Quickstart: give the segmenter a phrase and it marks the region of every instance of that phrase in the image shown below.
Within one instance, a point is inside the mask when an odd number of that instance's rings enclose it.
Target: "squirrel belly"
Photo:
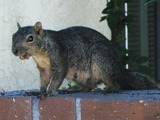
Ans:
[[[32,56],[35,61],[40,72],[41,84],[41,90],[42,94],[52,95],[56,92],[62,83],[65,77],[71,79],[82,87],[84,91],[89,91],[93,89],[98,84],[103,82],[106,86],[107,90],[111,90],[130,89],[145,89],[158,88],[155,82],[151,80],[151,79],[140,73],[132,72],[126,72],[122,67],[121,61],[116,49],[110,41],[104,36],[100,33],[92,29],[78,26],[72,27],[58,31],[48,30],[42,29],[42,25],[41,22],[37,22],[34,26],[29,26],[21,27],[18,23],[18,31],[13,34],[12,43],[12,51],[15,56],[18,56],[23,59],[27,59]]]

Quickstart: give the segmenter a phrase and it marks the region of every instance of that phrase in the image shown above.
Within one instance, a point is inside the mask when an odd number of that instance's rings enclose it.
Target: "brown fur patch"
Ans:
[[[100,80],[100,73],[101,75],[100,69],[97,64],[93,64],[90,69],[88,68],[89,69],[85,71],[83,70],[77,70],[77,69],[73,67],[74,68],[69,68],[68,71],[66,78],[69,79],[71,79],[77,83],[83,86],[87,86],[91,88],[95,87],[95,86]]]
[[[33,58],[37,64],[38,68],[40,71],[41,83],[41,87],[45,87],[44,86],[46,87],[49,83],[50,73],[50,68],[51,64],[50,59],[47,53],[41,52],[38,53],[33,56]]]
[[[69,68],[66,76],[67,79],[70,79],[76,82],[77,83],[85,85],[86,84],[88,79],[91,78],[91,71],[89,70],[86,71],[78,70],[77,69],[73,67],[74,68]]]
[[[50,59],[47,53],[41,52],[38,53],[33,56],[33,58],[37,64],[40,68],[45,68],[43,69],[48,68],[49,69],[51,65],[50,66],[51,62],[50,64]]]
[[[101,70],[97,64],[95,63],[94,62],[91,66],[92,74],[94,79],[100,79],[101,75]]]

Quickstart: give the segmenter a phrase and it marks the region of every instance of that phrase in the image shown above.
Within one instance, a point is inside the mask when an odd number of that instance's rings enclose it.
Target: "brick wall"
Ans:
[[[105,95],[100,92],[96,93],[82,93],[72,94],[56,95],[53,97],[48,97],[43,100],[40,100],[35,97],[31,96],[24,97],[20,93],[13,96],[10,94],[3,96],[1,94],[0,101],[0,120],[156,120],[160,119],[160,91],[156,90],[147,90],[145,91],[132,91],[122,92],[115,94],[109,94]]]

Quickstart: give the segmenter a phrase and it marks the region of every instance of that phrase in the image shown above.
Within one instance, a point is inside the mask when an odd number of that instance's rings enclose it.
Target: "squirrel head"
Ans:
[[[29,57],[34,55],[35,54],[39,52],[43,44],[43,41],[44,35],[41,22],[36,22],[34,26],[29,26],[21,27],[19,23],[17,23],[18,30],[17,32],[13,34],[12,39],[12,52],[15,56],[19,56],[20,59],[25,60],[23,59],[28,59]]]

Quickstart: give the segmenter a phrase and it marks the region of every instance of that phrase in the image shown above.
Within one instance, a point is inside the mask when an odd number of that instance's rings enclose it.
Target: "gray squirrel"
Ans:
[[[117,52],[113,44],[104,36],[100,33],[92,29],[85,27],[77,26],[57,31],[49,30],[42,29],[42,25],[41,22],[36,22],[34,26],[29,26],[21,27],[18,22],[18,31],[13,34],[12,43],[12,51],[15,56],[19,56],[20,59],[24,60],[32,57],[36,63],[40,72],[41,84],[40,92],[41,90],[41,95],[47,95],[49,96],[55,94],[65,78],[72,80],[82,87],[82,91],[90,91],[98,85],[98,84],[103,83],[106,85],[106,91],[132,90],[143,89],[148,89],[159,88],[159,86],[151,79],[145,75],[137,72],[129,72],[125,71],[122,67],[121,61]]]

